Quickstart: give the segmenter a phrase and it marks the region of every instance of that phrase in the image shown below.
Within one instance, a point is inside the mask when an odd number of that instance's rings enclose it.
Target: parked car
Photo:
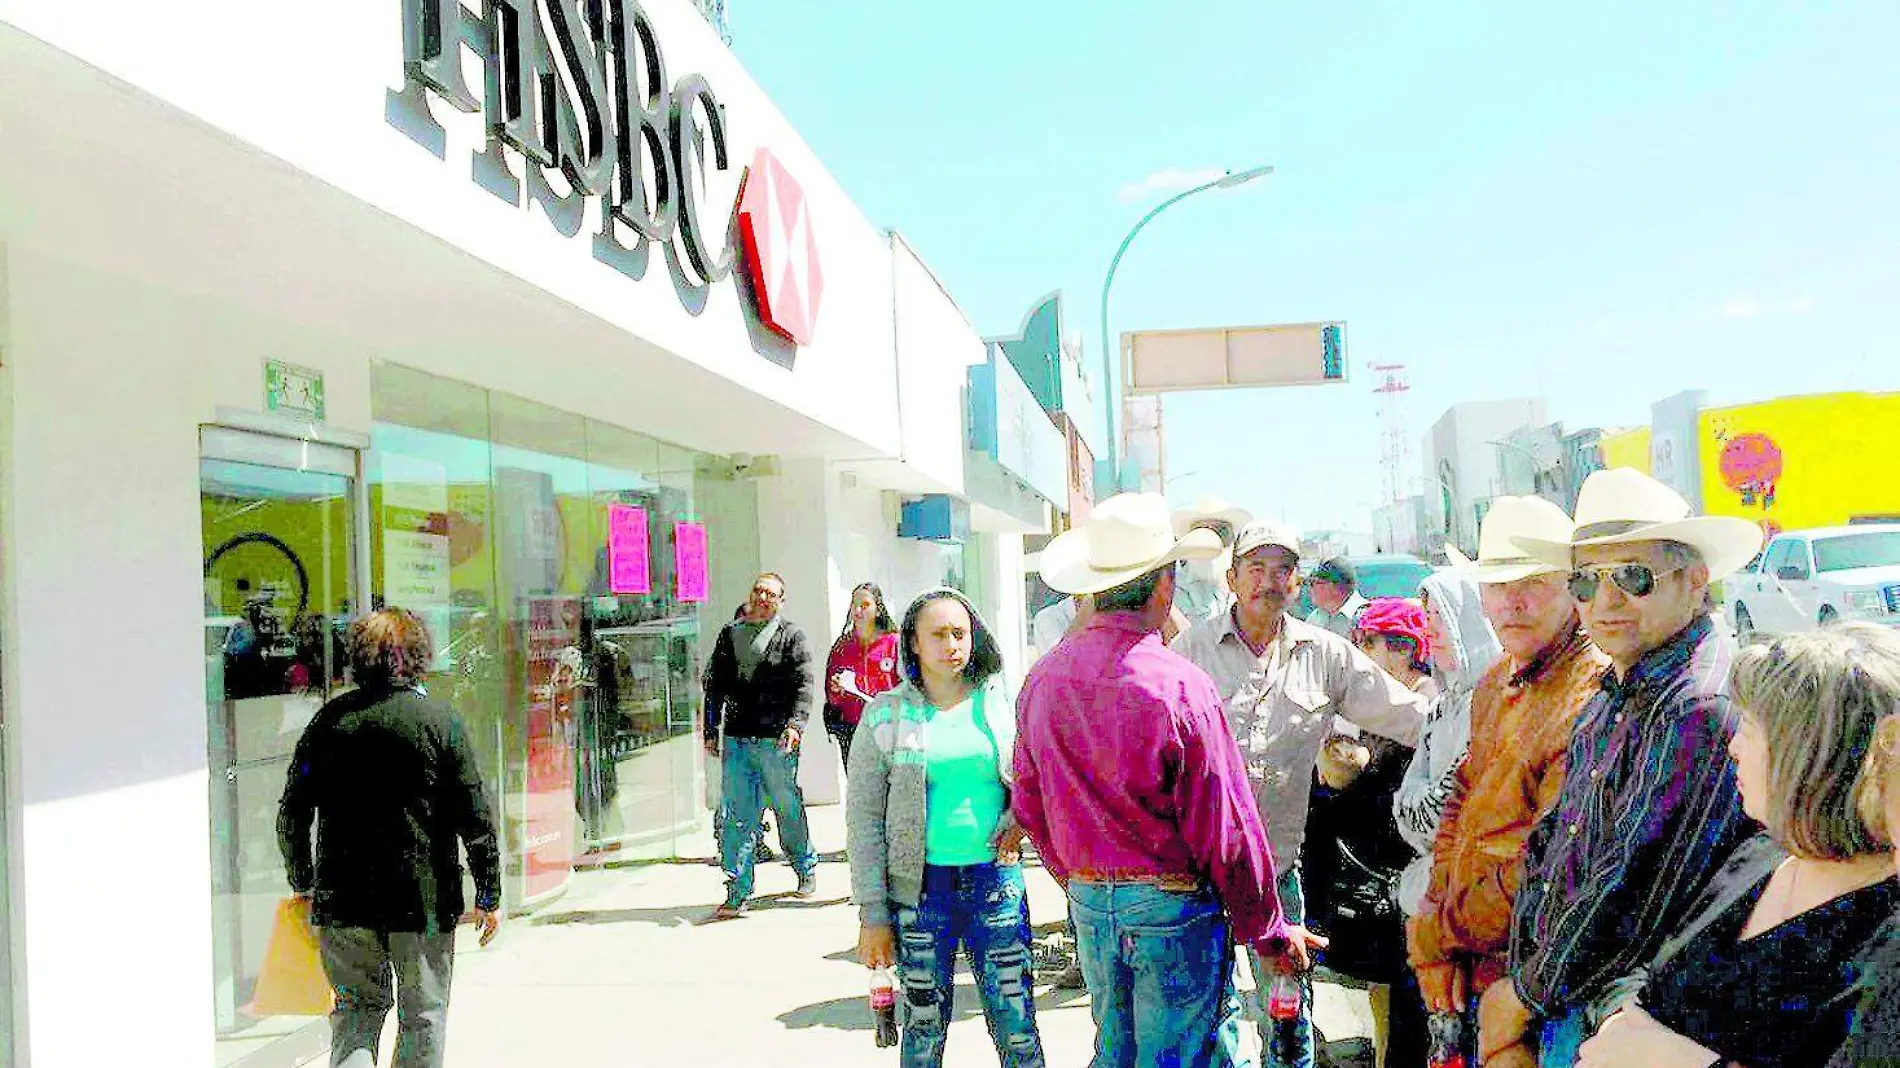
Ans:
[[[1900,524],[1871,524],[1790,532],[1775,537],[1757,559],[1725,584],[1737,636],[1744,639],[1756,632],[1779,633],[1808,630],[1842,619],[1859,619],[1900,626]]]
[[[1359,595],[1368,600],[1395,597],[1417,600],[1422,580],[1438,569],[1418,557],[1406,554],[1378,554],[1366,556],[1350,556],[1344,558],[1353,568],[1357,578]],[[1295,617],[1305,620],[1315,608],[1306,585],[1311,581],[1310,571],[1322,561],[1301,564],[1302,587],[1297,603],[1289,609]]]

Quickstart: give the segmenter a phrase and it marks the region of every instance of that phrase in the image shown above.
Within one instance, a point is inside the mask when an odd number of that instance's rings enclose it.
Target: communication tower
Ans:
[[[1410,389],[1403,364],[1379,364],[1368,367],[1378,376],[1378,384],[1373,391],[1379,395],[1379,417],[1381,429],[1381,464],[1385,497],[1388,503],[1396,502],[1405,497],[1410,456],[1409,438],[1405,427],[1404,396]]]

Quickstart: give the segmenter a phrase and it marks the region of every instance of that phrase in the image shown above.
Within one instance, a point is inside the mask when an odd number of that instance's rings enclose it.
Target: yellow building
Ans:
[[[1605,468],[1629,467],[1648,474],[1652,468],[1650,458],[1652,438],[1652,429],[1646,426],[1614,433],[1605,433],[1599,443]]]
[[[1759,521],[1769,533],[1843,524],[1856,519],[1900,516],[1900,479],[1894,476],[1900,458],[1900,393],[1832,393],[1788,398],[1702,411],[1697,424],[1704,510],[1711,514],[1737,516]],[[1606,439],[1605,462],[1614,465]]]

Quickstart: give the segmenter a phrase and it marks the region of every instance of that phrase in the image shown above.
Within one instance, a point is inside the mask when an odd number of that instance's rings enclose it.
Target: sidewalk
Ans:
[[[875,1049],[865,1000],[866,974],[855,958],[857,919],[849,903],[849,872],[842,855],[842,807],[812,808],[814,843],[825,854],[818,901],[790,901],[794,878],[783,862],[760,866],[754,909],[738,921],[707,922],[724,889],[720,871],[707,863],[653,864],[582,873],[565,897],[537,915],[511,919],[490,947],[478,949],[466,928],[459,936],[447,1062],[450,1068],[515,1068],[526,1064],[658,1068],[891,1068],[896,1051]],[[1092,1053],[1093,1030],[1086,993],[1042,989],[1038,998],[1039,1022],[1050,1066],[1086,1066]],[[947,1068],[994,1068],[996,1061],[969,978],[963,974],[946,1062]],[[1364,996],[1321,987],[1320,1025],[1333,1040],[1364,1034]],[[1057,924],[1063,919],[1063,896],[1046,873],[1029,871],[1032,923]]]

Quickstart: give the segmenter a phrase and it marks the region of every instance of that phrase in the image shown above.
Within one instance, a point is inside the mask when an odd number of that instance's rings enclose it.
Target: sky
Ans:
[[[1900,389],[1900,61],[1900,3],[1595,2],[1588,4],[1337,2],[1135,3],[1128,0],[728,0],[735,52],[874,224],[901,230],[985,336],[1012,333],[1036,298],[1058,288],[1096,360],[1101,279],[1116,245],[1145,210],[1203,175],[1273,164],[1271,177],[1180,203],[1143,231],[1117,273],[1111,331],[1345,320],[1352,380],[1347,385],[1170,395],[1165,403],[1169,496],[1185,501],[1209,492],[1301,526],[1370,530],[1369,511],[1382,500],[1375,364],[1405,364],[1412,387],[1403,405],[1417,477],[1423,436],[1452,403],[1538,395],[1568,428],[1647,425],[1650,403],[1692,387],[1725,404],[1837,389]]]

